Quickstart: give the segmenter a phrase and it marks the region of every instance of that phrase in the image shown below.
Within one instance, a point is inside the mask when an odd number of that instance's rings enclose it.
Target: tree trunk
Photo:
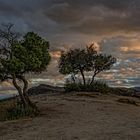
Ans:
[[[98,71],[95,71],[92,77],[92,79],[90,83],[90,85],[93,84],[95,76],[98,74]]]
[[[13,76],[13,84],[17,90],[19,94],[21,101],[22,102],[24,107],[28,107],[28,106],[32,107],[36,107],[34,105],[30,100],[27,94],[28,85],[28,81],[26,80],[24,76],[18,76],[17,78],[21,80],[22,80],[22,81],[24,85],[23,84],[23,89],[17,84],[16,80],[16,76]]]
[[[83,84],[86,85],[86,82],[83,70],[80,70],[83,80]]]
[[[24,76],[22,76],[21,79],[22,80],[24,84],[23,91],[23,95],[25,98],[29,106],[34,107],[34,105],[31,101],[29,97],[27,92],[28,88],[28,81],[26,80]]]
[[[90,85],[92,85],[94,81],[94,79],[96,75],[95,73],[92,77],[92,79],[90,83]]]
[[[19,94],[21,101],[22,102],[24,107],[28,106],[27,105],[27,103],[25,97],[23,96],[22,89],[21,90],[20,85],[19,87],[16,81],[16,79],[17,78],[13,77],[13,84],[17,90]]]

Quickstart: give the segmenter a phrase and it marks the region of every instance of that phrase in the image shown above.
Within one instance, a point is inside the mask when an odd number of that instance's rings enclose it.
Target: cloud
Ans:
[[[139,40],[140,40],[139,36],[136,35],[132,36],[134,35],[130,36],[119,36],[108,38],[104,38],[99,42],[100,48],[100,50],[106,53],[114,54],[115,56],[119,56],[119,58],[124,58],[130,56],[132,58],[140,58],[140,44]]]
[[[124,1],[118,0],[119,1],[111,0],[93,0],[95,1],[91,0],[86,0],[88,1],[82,0],[54,0],[54,3],[67,3],[73,6],[77,6],[77,8],[80,4],[80,7],[90,6],[94,5],[93,6],[97,5],[98,6],[103,6],[111,9],[120,10],[127,8],[131,5],[129,4],[133,5],[131,4],[134,3],[137,1],[137,2],[139,1],[135,0],[132,2],[131,0],[122,0]]]
[[[139,36],[135,35],[131,35],[133,36],[119,36],[108,38],[104,38],[99,42],[98,43],[100,47],[100,51],[107,54],[111,54],[117,58],[117,62],[110,71],[108,71],[104,73],[100,76],[101,79],[105,79],[109,80],[109,83],[111,85],[116,85],[121,86],[119,85],[128,86],[138,86],[139,84],[140,70],[139,72],[140,62],[140,45],[139,40],[140,40]],[[110,78],[112,75],[113,79],[112,77],[110,81],[107,77],[108,74]]]
[[[64,33],[68,33],[87,34],[106,35],[115,33],[126,32],[124,33],[133,32],[138,32],[140,29],[140,20],[139,16],[140,14],[139,10],[140,6],[140,0],[116,0],[118,1],[112,0],[86,0],[88,1],[82,0],[39,0],[41,1],[35,0],[25,0],[21,1],[15,0],[9,1],[11,0],[1,0],[0,3],[1,8],[0,9],[1,13],[0,14],[0,19],[4,20],[4,16],[6,21],[8,19],[14,21],[18,24],[16,20],[18,21],[22,19],[22,25],[27,24],[25,25],[29,28],[27,29],[39,31],[44,35],[46,31],[46,34],[56,34],[60,35]]]
[[[77,22],[83,18],[83,13],[85,12],[81,11],[80,15],[79,13],[80,9],[79,8],[75,8],[71,7],[68,3],[59,3],[61,4],[56,4],[50,8],[48,9],[50,10],[45,11],[45,15],[49,17],[51,19],[59,23],[60,24],[65,24],[70,25]]]
[[[120,79],[126,79],[130,77],[140,77],[139,69],[140,55],[140,45],[139,41],[140,31],[140,0],[21,0],[23,1],[15,0],[0,0],[0,20],[2,23],[7,22],[11,22],[15,24],[15,30],[24,33],[28,31],[34,31],[39,33],[43,37],[50,41],[50,48],[53,59],[48,69],[47,75],[51,75],[54,77],[62,78],[62,76],[59,76],[57,61],[61,50],[66,50],[72,48],[79,47],[83,47],[90,42],[96,42],[98,46],[102,52],[111,54],[119,59],[117,63],[109,74],[112,76],[111,73],[116,73],[116,75],[113,75],[120,84]],[[116,76],[122,73],[119,78]]]

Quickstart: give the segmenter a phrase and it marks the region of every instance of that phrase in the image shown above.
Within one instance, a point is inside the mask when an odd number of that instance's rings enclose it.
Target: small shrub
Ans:
[[[94,91],[104,93],[108,93],[110,91],[110,87],[103,81],[96,81],[90,86],[92,86]]]
[[[20,103],[16,103],[18,104],[12,108],[8,109],[7,112],[6,119],[11,120],[17,119],[25,117],[33,117],[37,115],[38,113],[38,111],[36,107],[37,106],[31,107],[30,106],[25,108],[26,107],[22,107],[24,106]]]
[[[131,99],[121,98],[117,100],[118,102],[123,103],[130,104],[138,106],[138,105],[135,100]]]
[[[65,91],[67,92],[76,91],[80,91],[80,84],[72,83],[66,83],[65,86]]]
[[[122,87],[118,88],[120,87],[114,88],[112,86],[111,91],[110,93],[123,96],[128,96],[133,97],[134,96],[135,98],[136,94],[136,91],[132,88],[122,88],[124,87],[120,88]]]
[[[92,82],[94,83],[90,85],[90,84],[83,85],[82,83],[68,83],[68,81],[65,85],[65,91],[68,92],[76,91],[77,92],[83,91],[88,92],[97,92],[104,93],[108,93],[110,90],[109,86],[104,82],[102,81],[94,81],[96,82]]]
[[[10,120],[15,120],[21,118],[30,117],[34,117],[39,114],[39,112],[36,106],[32,107],[27,107],[25,108],[22,104],[21,102],[12,102],[9,107],[5,107],[5,105],[3,105],[3,110],[0,111],[2,115],[0,118],[1,121]]]

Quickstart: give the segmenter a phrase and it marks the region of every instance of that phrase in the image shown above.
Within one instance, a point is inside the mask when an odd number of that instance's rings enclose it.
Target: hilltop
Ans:
[[[3,122],[0,122],[0,140],[26,140],[24,139],[31,140],[37,139],[40,140],[83,140],[81,139],[90,140],[106,140],[110,139],[117,140],[126,140],[130,139],[139,140],[140,118],[140,102],[139,98],[131,97],[121,96],[109,94],[105,95],[102,95],[98,93],[81,93],[83,92],[77,93],[73,92],[68,94],[64,93],[59,94],[58,92],[51,93],[49,91],[48,94],[40,94],[32,96],[31,97],[32,100],[37,103],[38,106],[41,111],[41,113],[38,117],[34,118],[28,118],[19,120]]]

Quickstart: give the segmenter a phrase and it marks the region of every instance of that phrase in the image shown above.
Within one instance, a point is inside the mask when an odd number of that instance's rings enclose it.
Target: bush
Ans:
[[[7,109],[7,113],[6,118],[8,120],[12,120],[21,118],[26,117],[35,117],[39,112],[36,106],[32,107],[30,107],[30,106],[25,108],[20,102],[16,102],[18,103],[13,107],[9,109]]]
[[[111,91],[111,93],[114,94],[124,96],[137,96],[135,89],[131,88],[120,87],[114,88],[112,86]]]
[[[76,91],[80,91],[81,89],[80,90],[81,86],[80,84],[72,83],[66,83],[65,86],[65,91],[67,92]]]
[[[2,114],[2,116],[0,118],[1,121],[10,120],[15,120],[20,118],[31,117],[36,117],[34,116],[38,115],[39,112],[36,106],[32,107],[27,107],[25,108],[22,104],[21,102],[12,102],[7,106],[3,105],[3,110],[0,110],[0,111]]]
[[[110,90],[109,86],[104,82],[102,81],[97,81],[93,82],[90,86],[90,84],[83,85],[82,83],[72,83],[66,82],[65,87],[65,91],[68,92],[76,91],[77,92],[83,91],[88,92],[97,92],[104,93],[108,93]]]

